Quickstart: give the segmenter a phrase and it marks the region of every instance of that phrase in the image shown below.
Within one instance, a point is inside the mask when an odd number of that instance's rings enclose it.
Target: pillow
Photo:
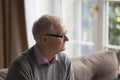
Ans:
[[[5,80],[6,74],[7,76],[8,69],[7,68],[5,69],[0,69],[0,80]]]
[[[96,52],[92,54],[85,56],[72,58],[72,61],[71,59],[74,68],[75,80],[115,80],[117,76],[118,64],[116,56],[116,54],[111,51],[98,51],[100,52]]]

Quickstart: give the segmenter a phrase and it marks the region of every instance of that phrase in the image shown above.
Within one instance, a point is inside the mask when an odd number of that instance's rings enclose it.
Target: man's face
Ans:
[[[55,27],[55,32],[57,33],[52,34],[48,34],[49,40],[48,45],[50,49],[51,50],[55,52],[56,53],[61,52],[59,51],[64,51],[65,49],[66,40],[67,42],[69,40],[67,36],[66,37],[66,32],[67,32],[63,24],[58,25],[60,26]]]

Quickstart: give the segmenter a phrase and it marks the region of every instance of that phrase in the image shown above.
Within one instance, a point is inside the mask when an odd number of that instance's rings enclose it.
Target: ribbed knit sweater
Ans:
[[[36,59],[35,56],[34,52],[34,48],[32,46],[32,48],[24,52],[19,56],[15,59],[9,68],[8,73],[6,77],[6,80],[74,80],[74,75],[71,62],[70,60],[65,54],[61,53],[60,53],[56,55],[58,59],[55,63],[50,65],[44,64],[40,65],[38,64]]]

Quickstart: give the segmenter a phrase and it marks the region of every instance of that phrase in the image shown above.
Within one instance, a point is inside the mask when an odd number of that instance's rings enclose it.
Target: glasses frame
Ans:
[[[50,34],[46,34],[44,35],[50,36],[57,37],[62,39],[67,36],[66,35],[67,32],[65,32],[65,33],[61,35]]]

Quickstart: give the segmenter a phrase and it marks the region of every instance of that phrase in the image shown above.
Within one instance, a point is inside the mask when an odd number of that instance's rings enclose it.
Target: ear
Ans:
[[[48,40],[47,41],[47,36],[42,36],[41,39],[42,42],[47,42]]]

